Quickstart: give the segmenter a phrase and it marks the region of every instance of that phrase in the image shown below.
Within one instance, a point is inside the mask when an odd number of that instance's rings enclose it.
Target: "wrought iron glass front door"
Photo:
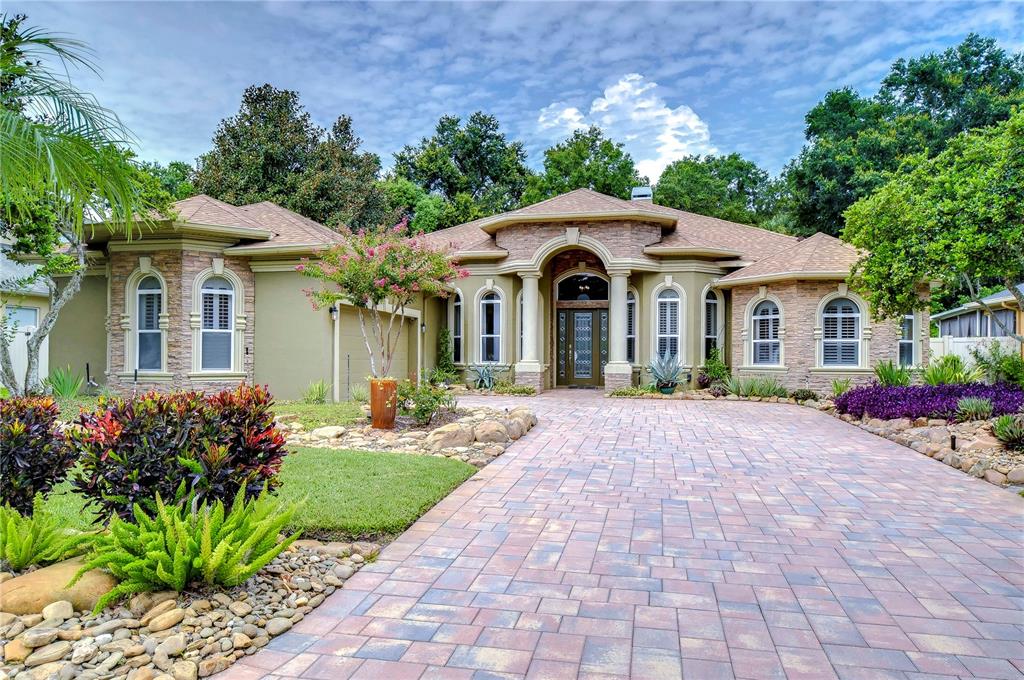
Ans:
[[[602,384],[603,369],[607,359],[607,310],[560,309],[558,313],[557,326],[558,351],[557,384],[562,385],[596,386]]]

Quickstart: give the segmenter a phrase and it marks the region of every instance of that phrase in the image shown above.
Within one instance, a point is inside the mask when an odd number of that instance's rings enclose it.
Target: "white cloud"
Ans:
[[[673,107],[668,104],[658,84],[637,73],[629,73],[604,89],[603,95],[592,100],[586,113],[566,102],[555,102],[543,108],[538,115],[537,126],[542,133],[561,137],[593,125],[600,127],[608,137],[625,145],[627,151],[632,155],[641,174],[655,182],[667,164],[686,155],[715,153],[716,149],[711,142],[709,127],[693,109],[683,103]]]

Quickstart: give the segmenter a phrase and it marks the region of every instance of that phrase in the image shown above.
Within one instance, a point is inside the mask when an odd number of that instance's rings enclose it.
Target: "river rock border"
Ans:
[[[364,424],[345,426],[328,425],[308,431],[297,421],[282,422],[282,426],[289,431],[287,441],[290,445],[320,448],[368,451],[386,451],[453,458],[481,468],[502,454],[510,443],[520,438],[537,424],[537,417],[528,406],[520,406],[509,410],[473,406],[459,409],[460,416],[454,421],[432,429],[380,430]]]
[[[76,611],[70,602],[60,601],[46,606],[41,614],[17,615],[0,612],[0,680],[100,680],[124,678],[128,680],[194,680],[222,671],[242,656],[251,655],[297,623],[338,588],[368,560],[379,554],[380,546],[370,543],[323,543],[313,540],[298,540],[243,586],[220,592],[185,594],[168,591],[135,595],[123,606],[110,607],[94,617],[90,612]]]

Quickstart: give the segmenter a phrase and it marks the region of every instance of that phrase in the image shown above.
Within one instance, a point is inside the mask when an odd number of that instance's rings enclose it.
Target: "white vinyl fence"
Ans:
[[[983,350],[988,348],[992,343],[998,343],[1008,352],[1020,352],[1020,346],[1013,337],[974,337],[960,338],[945,336],[946,337],[930,338],[929,346],[931,351],[931,359],[936,359],[947,354],[956,354],[969,363],[973,359],[971,351],[975,348]]]
[[[15,375],[19,381],[23,382],[27,368],[27,339],[36,328],[33,326],[18,327],[15,331],[11,349],[12,361]],[[48,364],[48,337],[43,341],[40,351],[38,368],[40,380],[49,376]]]

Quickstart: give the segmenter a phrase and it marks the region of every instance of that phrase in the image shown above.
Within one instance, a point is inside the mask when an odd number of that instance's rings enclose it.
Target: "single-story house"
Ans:
[[[1008,288],[982,298],[982,303],[972,302],[932,315],[931,319],[938,327],[938,337],[932,339],[931,346],[933,355],[956,353],[968,358],[971,350],[996,342],[1011,350],[1015,349],[1024,355],[1024,347],[1010,336],[1015,333],[1019,335],[1024,328],[1024,312]],[[1019,291],[1024,292],[1024,283],[1016,285]],[[1002,326],[997,322],[995,316],[1002,322]]]
[[[926,362],[928,320],[925,312],[900,321],[874,321],[866,301],[847,288],[845,280],[859,253],[824,233],[804,239],[653,204],[648,189],[626,201],[581,188],[526,207],[425,235],[430,244],[448,247],[470,275],[458,281],[448,298],[423,298],[407,312],[405,339],[392,373],[398,378],[423,376],[437,364],[439,330],[450,329],[454,362],[471,377],[473,364],[495,364],[518,382],[542,390],[560,387],[619,387],[639,381],[643,367],[658,354],[677,355],[693,379],[713,348],[719,350],[736,375],[773,375],[788,387],[827,391],[834,377],[868,381],[877,362],[887,360],[916,365]],[[201,195],[177,203],[178,218],[129,239],[119,232],[98,230],[89,240],[91,269],[82,290],[62,313],[51,338],[51,358],[83,368],[85,361],[115,389],[182,388],[212,389],[244,380],[267,383],[279,398],[297,398],[313,380],[330,381],[335,398],[345,398],[351,385],[361,383],[370,372],[353,308],[314,311],[303,291],[316,283],[295,271],[296,264],[339,239],[334,231],[269,202],[237,207]]]
[[[1024,328],[1024,311],[1020,307],[1016,299],[1007,288],[1003,290],[982,298],[983,305],[977,302],[972,302],[932,315],[932,320],[938,324],[940,337],[966,338],[991,338],[1004,337]],[[1009,333],[992,318],[998,316]],[[1024,294],[1024,282],[1016,286]],[[986,304],[993,312],[985,308]]]

